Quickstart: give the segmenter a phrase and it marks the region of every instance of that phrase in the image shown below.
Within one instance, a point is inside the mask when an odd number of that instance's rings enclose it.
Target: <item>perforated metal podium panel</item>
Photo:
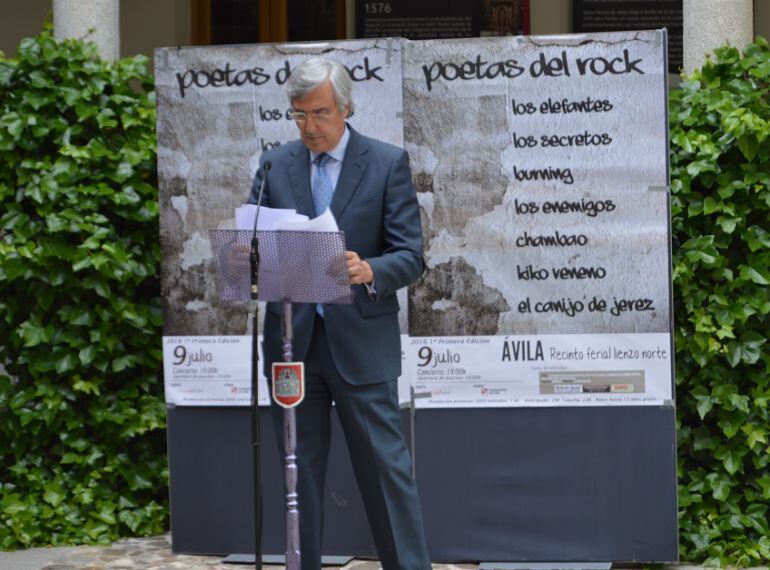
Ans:
[[[345,241],[343,232],[276,231],[258,231],[259,255],[259,300],[280,302],[286,299],[299,303],[307,302],[326,303],[352,303],[352,297],[345,255]],[[216,268],[219,294],[223,301],[249,301],[251,290],[249,257],[253,232],[248,230],[221,230],[208,230]]]

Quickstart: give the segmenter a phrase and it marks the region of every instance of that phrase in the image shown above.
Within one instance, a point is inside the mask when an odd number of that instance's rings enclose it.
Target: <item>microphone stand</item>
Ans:
[[[250,253],[252,323],[252,356],[251,379],[251,404],[252,442],[254,477],[255,550],[255,570],[262,570],[262,553],[261,549],[262,519],[261,467],[261,432],[258,393],[258,374],[259,366],[258,343],[258,297],[259,287],[258,278],[260,261],[257,225],[262,196],[266,183],[267,174],[271,167],[271,161],[266,161],[263,167],[263,175],[256,207]]]

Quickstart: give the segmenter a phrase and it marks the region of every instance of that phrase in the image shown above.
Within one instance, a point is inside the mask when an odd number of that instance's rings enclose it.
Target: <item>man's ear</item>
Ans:
[[[343,118],[348,118],[350,115],[350,105],[348,104],[346,104],[343,110]]]

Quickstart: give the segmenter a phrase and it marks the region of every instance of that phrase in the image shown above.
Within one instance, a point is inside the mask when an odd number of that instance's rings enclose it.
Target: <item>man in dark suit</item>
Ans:
[[[295,68],[286,86],[300,138],[262,155],[249,200],[256,204],[266,161],[271,160],[261,204],[275,208],[289,208],[314,218],[329,207],[346,238],[348,268],[354,295],[353,305],[323,305],[297,304],[293,306],[294,360],[306,362],[306,397],[297,409],[297,451],[301,533],[300,541],[303,570],[320,569],[324,485],[330,438],[330,408],[333,400],[339,415],[381,563],[385,569],[425,570],[430,568],[416,486],[410,475],[411,459],[401,431],[396,380],[402,369],[396,291],[418,279],[423,270],[421,222],[405,150],[361,135],[344,122],[353,112],[350,75],[340,63],[313,57]],[[282,361],[280,305],[268,302],[264,326],[264,368],[269,378],[272,362]],[[282,442],[282,408],[272,405],[278,439]]]

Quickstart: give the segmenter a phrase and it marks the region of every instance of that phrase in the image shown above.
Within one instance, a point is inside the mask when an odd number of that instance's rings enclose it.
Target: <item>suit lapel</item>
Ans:
[[[314,207],[311,193],[309,159],[309,152],[303,145],[294,154],[292,159],[287,166],[287,172],[296,207],[298,213],[306,215],[310,217],[314,217]]]
[[[335,219],[339,220],[347,205],[350,201],[356,190],[368,165],[368,146],[364,138],[349,126],[350,136],[340,174],[334,193],[330,207]]]

